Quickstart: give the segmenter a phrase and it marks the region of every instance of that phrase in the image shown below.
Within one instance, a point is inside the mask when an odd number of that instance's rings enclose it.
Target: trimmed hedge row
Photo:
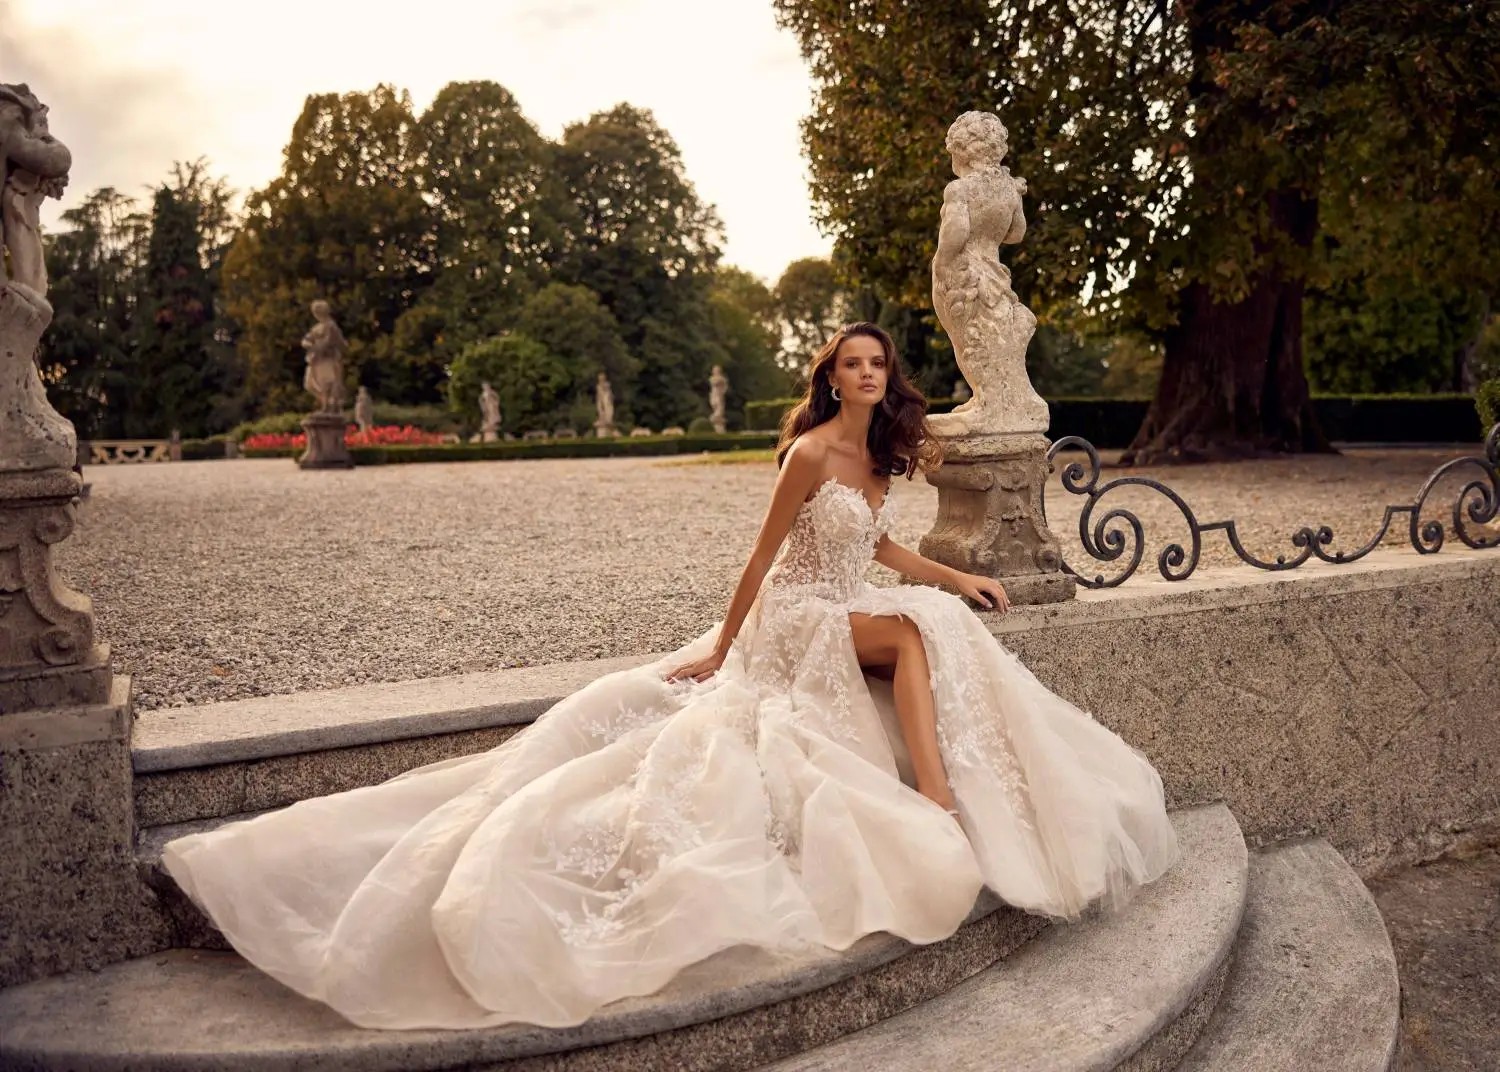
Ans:
[[[1481,428],[1487,433],[1500,421],[1500,379],[1492,379],[1480,384],[1476,392],[1475,405]]]
[[[767,433],[732,433],[723,435],[701,435],[599,438],[594,437],[553,440],[528,440],[410,446],[368,447],[349,448],[356,466],[368,465],[431,462],[632,456],[662,456],[713,451],[767,449],[775,446],[777,436]],[[301,449],[247,450],[246,457],[297,457]]]
[[[1331,441],[1417,443],[1426,442],[1476,442],[1483,438],[1475,399],[1463,394],[1424,395],[1315,396],[1313,402],[1324,431]],[[1051,417],[1050,436],[1079,435],[1101,448],[1127,447],[1140,427],[1149,406],[1149,400],[1108,398],[1056,398],[1048,400]],[[797,399],[778,399],[746,404],[747,426],[774,430]],[[944,413],[958,403],[953,399],[936,399],[929,404],[929,413]]]
[[[698,452],[772,448],[777,442],[776,424],[797,399],[778,399],[747,404],[747,424],[773,423],[770,429],[725,434],[507,441],[480,443],[350,448],[357,465],[394,464],[415,462],[672,455]],[[1464,395],[1399,396],[1321,396],[1313,399],[1325,433],[1332,440],[1344,442],[1478,442],[1498,417],[1481,424],[1486,401],[1492,413],[1500,414],[1500,380],[1482,385],[1477,399]],[[1049,400],[1052,438],[1078,434],[1102,449],[1127,446],[1140,426],[1150,403],[1145,399],[1061,398]],[[224,457],[226,437],[186,441],[182,444],[184,460]],[[249,457],[296,457],[300,449],[246,451]],[[941,413],[953,409],[958,399],[933,399],[928,412]]]

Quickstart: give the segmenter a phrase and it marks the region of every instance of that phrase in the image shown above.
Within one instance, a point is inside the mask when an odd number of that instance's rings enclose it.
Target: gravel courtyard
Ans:
[[[762,455],[753,460],[607,459],[379,466],[347,472],[302,472],[286,459],[87,468],[91,496],[81,503],[78,530],[57,551],[62,574],[93,599],[102,640],[111,643],[116,670],[134,676],[138,709],[671,649],[719,620],[757,531],[776,470]],[[1457,453],[1450,450],[1362,450],[1334,456],[1156,470],[1106,470],[1106,478],[1140,472],[1165,480],[1183,495],[1202,521],[1237,518],[1247,547],[1264,558],[1291,551],[1288,536],[1303,524],[1330,524],[1339,548],[1355,548],[1377,529],[1385,505],[1410,502],[1432,469]],[[1104,504],[1136,508],[1148,527],[1147,572],[1163,542],[1187,537],[1179,513],[1159,495],[1131,491],[1110,496]],[[914,549],[935,515],[936,492],[919,478],[895,486],[896,540]],[[1062,492],[1055,476],[1049,487],[1049,509],[1070,561],[1082,557],[1075,538],[1078,500]],[[1423,515],[1446,519],[1461,480],[1451,477]],[[1205,566],[1233,562],[1221,533],[1205,538]],[[892,584],[892,574],[874,565],[871,581]]]

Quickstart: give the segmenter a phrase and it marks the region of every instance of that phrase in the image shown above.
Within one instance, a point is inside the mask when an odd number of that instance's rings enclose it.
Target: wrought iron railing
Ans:
[[[1334,536],[1330,526],[1302,527],[1290,536],[1293,553],[1277,555],[1273,561],[1263,560],[1244,548],[1234,519],[1201,523],[1182,496],[1161,482],[1148,477],[1128,475],[1100,484],[1102,465],[1097,448],[1079,436],[1059,438],[1048,450],[1049,471],[1055,471],[1057,455],[1066,450],[1082,450],[1088,462],[1073,461],[1064,467],[1060,481],[1067,492],[1088,497],[1077,522],[1083,551],[1098,563],[1115,563],[1129,557],[1119,573],[1086,575],[1065,559],[1062,569],[1088,588],[1116,587],[1132,576],[1141,563],[1146,549],[1145,527],[1137,515],[1122,507],[1112,507],[1095,520],[1094,514],[1103,497],[1123,487],[1142,487],[1165,496],[1184,516],[1190,533],[1189,547],[1170,542],[1157,555],[1158,570],[1166,580],[1185,580],[1199,566],[1205,533],[1221,530],[1239,559],[1258,569],[1276,571],[1293,569],[1315,557],[1327,563],[1350,563],[1367,555],[1382,542],[1398,516],[1407,515],[1410,544],[1421,554],[1436,553],[1445,543],[1445,525],[1439,520],[1420,521],[1423,508],[1441,478],[1467,467],[1479,470],[1459,492],[1452,505],[1453,532],[1465,545],[1478,550],[1500,546],[1500,533],[1486,534],[1476,530],[1495,521],[1500,510],[1500,427],[1499,423],[1487,434],[1482,455],[1458,457],[1435,469],[1411,504],[1386,506],[1380,530],[1364,545],[1353,551],[1330,551]]]

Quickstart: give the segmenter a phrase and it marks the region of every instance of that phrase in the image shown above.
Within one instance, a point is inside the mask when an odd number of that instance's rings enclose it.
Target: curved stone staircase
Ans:
[[[1373,900],[1349,865],[1326,843],[1313,839],[1249,854],[1235,818],[1220,804],[1175,812],[1183,860],[1121,913],[1060,927],[982,898],[961,930],[943,942],[917,947],[882,933],[844,952],[784,959],[736,949],[695,966],[654,996],[621,1002],[579,1028],[385,1032],[357,1029],[321,1004],[304,1000],[241,960],[159,867],[160,848],[171,838],[309,797],[380,781],[415,765],[491,747],[613,663],[525,669],[422,682],[148,712],[136,722],[133,745],[137,867],[171,924],[176,949],[90,971],[46,978],[0,992],[0,1070],[141,1070],[626,1070],[853,1069],[862,1072],[1133,1069],[1374,1071],[1390,1067],[1400,1015],[1394,956]]]
[[[875,934],[844,953],[788,959],[734,950],[698,965],[653,996],[619,1003],[583,1026],[562,1030],[514,1027],[475,1031],[367,1031],[294,994],[225,950],[182,948],[85,973],[57,976],[0,992],[0,1068],[66,1070],[399,1070],[456,1069],[565,1070],[856,1069],[865,1072],[946,1070],[1266,1069],[1373,1070],[1390,1067],[1399,1017],[1394,958],[1380,917],[1358,877],[1326,843],[1312,840],[1248,854],[1234,817],[1218,804],[1174,813],[1184,859],[1121,913],[1056,927],[983,898],[957,935],[926,947]],[[182,941],[201,946],[221,944],[211,926],[181,898],[176,907]],[[162,842],[228,815],[143,832],[140,867],[152,871]]]

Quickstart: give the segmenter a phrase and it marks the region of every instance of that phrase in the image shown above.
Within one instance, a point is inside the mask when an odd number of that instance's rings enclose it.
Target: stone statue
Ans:
[[[48,196],[59,198],[66,184],[71,162],[70,150],[50,134],[47,117],[48,110],[25,85],[0,85],[0,245],[6,257],[0,257],[0,283],[19,284],[38,299],[45,299],[47,284],[38,216],[41,201]],[[9,273],[5,272],[5,258],[9,259]]]
[[[934,431],[944,436],[1045,432],[1049,423],[1048,407],[1031,385],[1024,361],[1037,320],[1012,292],[1010,272],[997,258],[1000,245],[1021,242],[1027,228],[1021,199],[1027,185],[1000,163],[1008,147],[1008,133],[997,116],[975,110],[961,115],[950,127],[946,141],[956,179],[945,187],[936,253],[932,262],[932,295],[935,310],[954,347],[957,365],[972,389],[972,397],[950,412],[930,419]]]
[[[997,258],[1001,244],[1021,242],[1027,228],[1021,199],[1027,185],[1000,163],[1008,147],[1007,132],[997,115],[970,110],[954,121],[945,137],[956,179],[945,187],[936,252],[931,265],[933,306],[953,345],[958,367],[973,394],[948,413],[929,416],[930,427],[943,442],[945,462],[924,476],[938,491],[938,512],[932,528],[919,540],[919,554],[962,571],[999,579],[1013,604],[1048,603],[1073,597],[1076,579],[1062,572],[1061,552],[1043,511],[1042,487],[1048,472],[1048,406],[1031,386],[1024,358],[1037,321],[1012,291],[1010,272]]]
[[[489,382],[483,382],[479,402],[482,417],[481,442],[492,442],[498,440],[501,421],[501,412],[499,395]]]
[[[726,430],[725,403],[729,382],[720,365],[716,364],[712,367],[710,379],[710,419],[716,433],[723,434]]]
[[[320,400],[317,412],[338,414],[343,412],[344,397],[343,366],[348,344],[332,316],[328,303],[320,299],[312,302],[310,308],[317,322],[302,339],[302,346],[306,352],[305,388]]]
[[[373,425],[373,400],[366,386],[362,385],[358,388],[355,403],[355,421],[362,434],[368,434]]]
[[[77,435],[71,423],[53,408],[47,398],[33,357],[53,314],[46,297],[47,284],[37,210],[45,196],[58,197],[65,186],[72,161],[70,151],[49,132],[46,108],[26,85],[0,84],[0,472],[71,470],[78,456]]]
[[[616,432],[614,425],[614,403],[611,384],[606,373],[602,371],[597,374],[595,397],[597,415],[595,424],[596,434],[601,437],[614,436]]]

